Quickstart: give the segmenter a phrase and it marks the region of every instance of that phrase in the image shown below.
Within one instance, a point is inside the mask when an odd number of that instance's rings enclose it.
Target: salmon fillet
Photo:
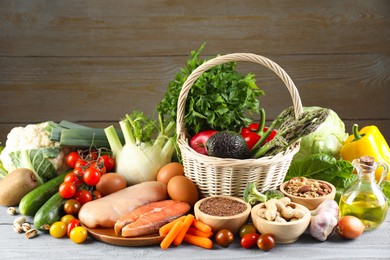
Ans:
[[[118,236],[127,237],[133,237],[152,234],[157,233],[160,227],[173,220],[185,214],[189,211],[191,207],[188,203],[184,202],[180,202],[171,200],[164,200],[162,201],[154,202],[141,206],[126,214],[119,218],[114,227],[115,232]]]

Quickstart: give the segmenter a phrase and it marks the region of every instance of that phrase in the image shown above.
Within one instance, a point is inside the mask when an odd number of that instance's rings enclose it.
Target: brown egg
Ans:
[[[196,186],[191,180],[184,176],[175,176],[170,179],[167,186],[168,194],[170,198],[177,201],[181,201],[189,203],[192,206],[197,202],[199,197],[198,190]]]
[[[107,173],[102,175],[100,180],[98,184],[96,186],[96,190],[100,192],[104,196],[108,195],[112,193],[120,190],[126,188],[126,179],[121,175],[117,173]]]
[[[168,184],[169,181],[172,177],[177,176],[179,175],[184,176],[184,169],[183,165],[177,162],[171,162],[162,167],[159,171],[157,175],[157,181],[159,181],[163,183]]]

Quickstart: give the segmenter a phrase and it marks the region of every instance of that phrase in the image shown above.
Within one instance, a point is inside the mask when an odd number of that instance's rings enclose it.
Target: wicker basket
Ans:
[[[260,64],[270,69],[279,76],[286,86],[290,93],[294,109],[295,117],[298,118],[302,113],[303,109],[299,94],[292,80],[282,68],[274,62],[262,56],[248,53],[235,53],[216,57],[204,63],[192,72],[183,85],[178,101],[177,114],[177,129],[178,145],[180,149],[186,176],[196,184],[200,191],[202,196],[206,197],[214,195],[229,195],[237,197],[242,197],[245,188],[248,182],[255,182],[258,189],[262,192],[269,189],[275,189],[279,187],[284,179],[293,157],[299,150],[299,141],[295,143],[283,152],[273,156],[256,159],[247,159],[241,160],[211,157],[200,154],[193,150],[189,145],[187,132],[184,119],[186,98],[190,89],[193,84],[200,76],[204,72],[213,67],[224,63],[245,61]]]

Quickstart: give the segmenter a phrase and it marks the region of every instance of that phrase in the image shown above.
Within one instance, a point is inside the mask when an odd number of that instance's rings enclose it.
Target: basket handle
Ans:
[[[257,63],[266,67],[273,71],[283,82],[286,86],[290,93],[292,100],[294,109],[295,117],[297,118],[303,113],[303,109],[299,93],[295,85],[287,73],[277,64],[271,60],[265,57],[259,55],[248,53],[232,53],[234,54],[221,55],[207,61],[198,67],[189,75],[187,79],[184,83],[179,95],[177,109],[177,113],[176,130],[178,139],[181,136],[186,134],[185,119],[184,120],[185,110],[185,106],[187,97],[190,89],[196,80],[200,77],[202,73],[215,66],[226,63],[231,62],[237,62],[241,61]]]

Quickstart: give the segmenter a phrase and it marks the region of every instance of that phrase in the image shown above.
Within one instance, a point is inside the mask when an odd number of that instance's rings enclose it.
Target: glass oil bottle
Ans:
[[[389,168],[386,163],[374,162],[374,158],[367,156],[363,156],[358,159],[353,160],[352,163],[357,172],[358,178],[350,187],[345,190],[340,199],[339,205],[341,217],[347,215],[352,215],[360,219],[365,226],[365,231],[371,230],[378,227],[385,220],[388,208],[388,204],[385,196],[382,191],[381,187],[386,180]],[[381,178],[377,183],[375,179],[375,172],[378,167],[382,167],[383,169]]]

